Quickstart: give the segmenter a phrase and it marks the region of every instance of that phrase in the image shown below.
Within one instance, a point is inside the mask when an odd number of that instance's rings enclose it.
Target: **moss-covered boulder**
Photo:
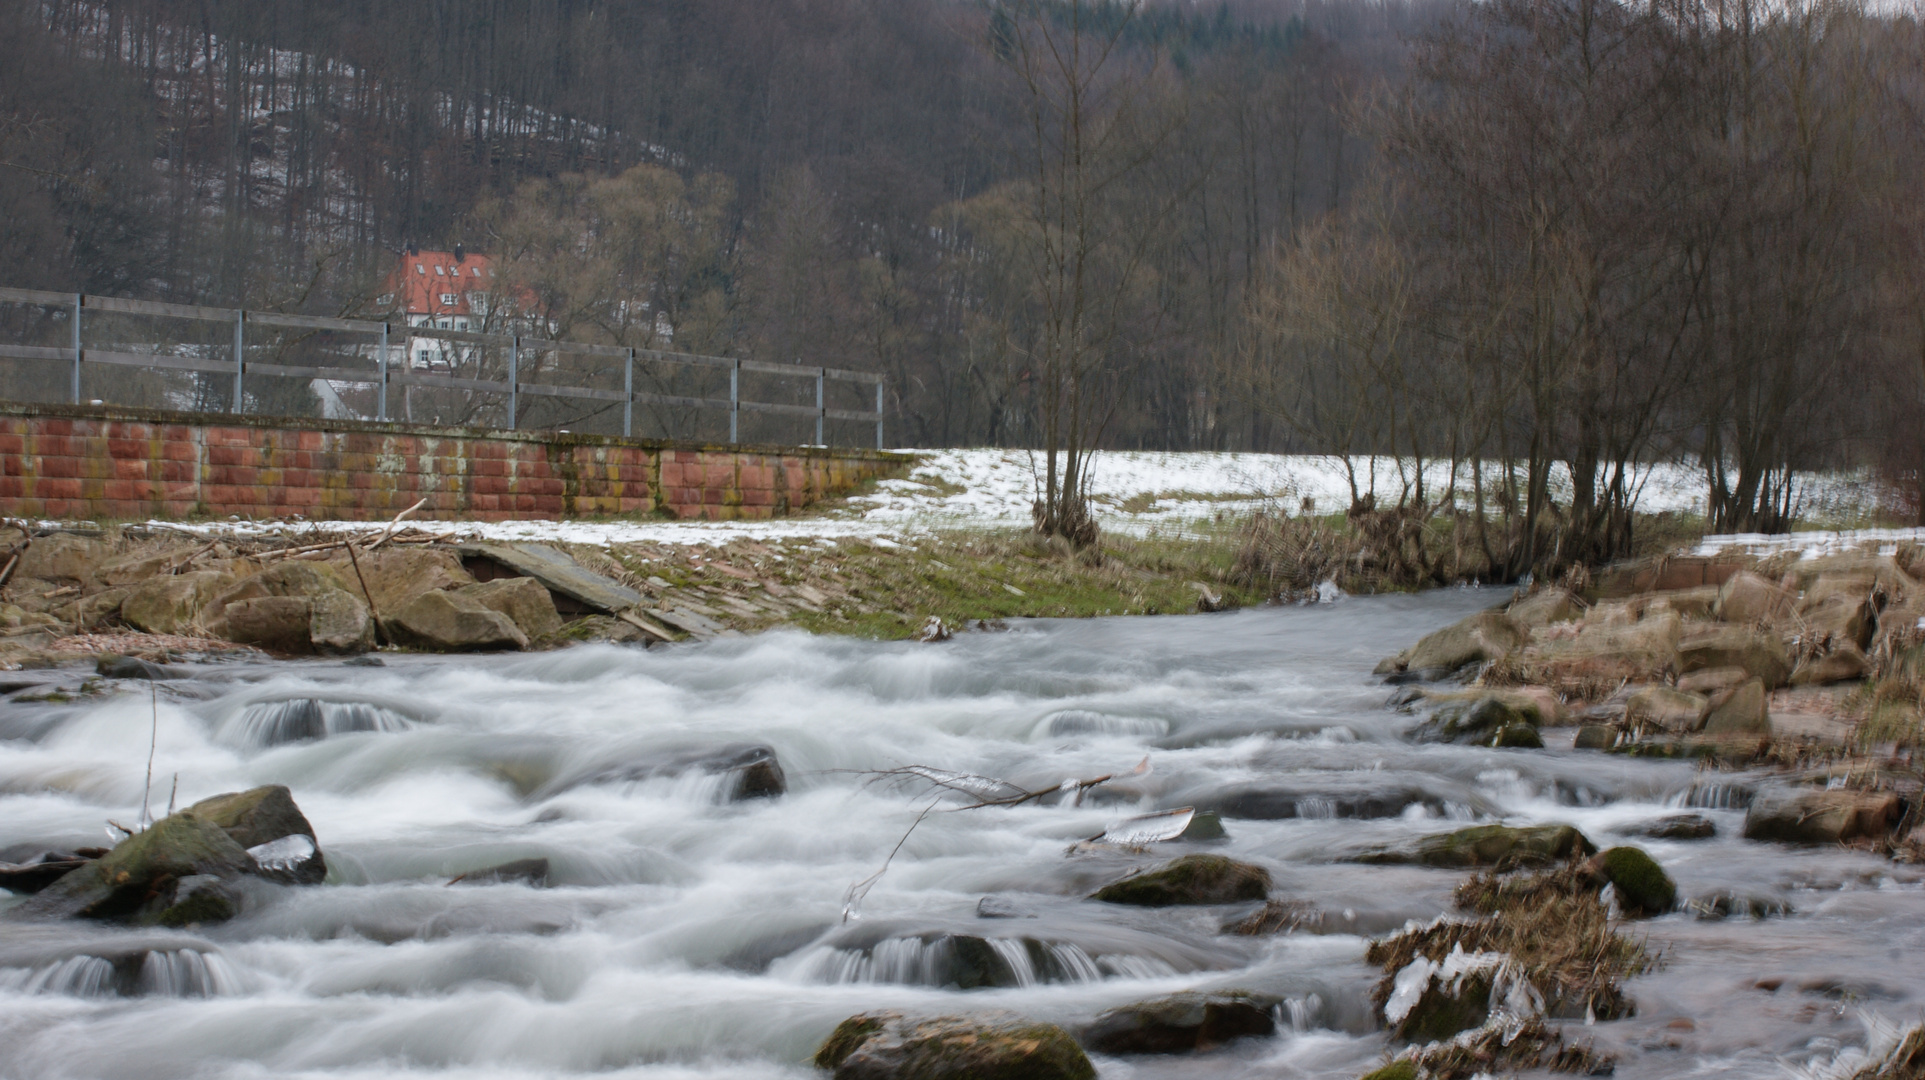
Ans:
[[[206,605],[233,583],[232,576],[215,571],[196,571],[174,575],[166,575],[150,578],[134,586],[121,603],[120,617],[138,629],[157,634],[175,634],[189,631]]]
[[[1413,864],[1452,868],[1491,867],[1502,869],[1549,866],[1570,860],[1573,856],[1594,854],[1598,849],[1574,827],[1560,824],[1516,827],[1494,824],[1472,827],[1424,838],[1411,845],[1370,851],[1357,856],[1357,861],[1378,864]]]
[[[1195,854],[1184,856],[1153,870],[1131,876],[1105,886],[1091,895],[1090,899],[1111,903],[1152,907],[1237,903],[1266,900],[1271,883],[1270,875],[1264,868],[1218,855]]]
[[[529,640],[510,618],[488,607],[475,597],[459,593],[438,591],[423,593],[387,618],[388,631],[400,643],[430,651],[451,652],[528,648]]]
[[[1707,699],[1702,695],[1663,686],[1649,686],[1632,693],[1625,704],[1625,722],[1635,731],[1655,729],[1676,734],[1696,732],[1702,725],[1709,707]]]
[[[1201,993],[1189,992],[1112,1009],[1099,1016],[1083,1033],[1083,1045],[1103,1054],[1168,1054],[1207,1051],[1244,1037],[1266,1037],[1275,1033],[1276,1025],[1273,1010],[1278,1000],[1240,992]]]
[[[1667,913],[1677,905],[1677,892],[1675,884],[1658,863],[1641,849],[1631,846],[1619,846],[1604,850],[1587,863],[1587,869],[1597,878],[1610,883],[1614,887],[1621,912],[1633,917],[1648,917]]]
[[[1447,742],[1494,746],[1543,746],[1536,729],[1539,714],[1522,703],[1498,694],[1484,694],[1470,700],[1454,701],[1436,710],[1428,720],[1412,732],[1412,739],[1421,742]]]
[[[1004,1012],[956,1016],[911,1017],[895,1012],[860,1014],[843,1021],[818,1050],[813,1062],[820,1068],[832,1071],[836,1080],[1092,1080],[1097,1075],[1083,1050],[1063,1028]]]
[[[215,824],[188,811],[173,814],[121,842],[106,855],[68,873],[9,913],[9,917],[27,919],[78,918],[131,922],[143,925],[173,925],[210,920],[169,915],[182,879],[234,880],[252,871],[254,863],[245,850]]]
[[[1419,1071],[1415,1062],[1408,1059],[1399,1059],[1363,1075],[1359,1080],[1419,1080]]]

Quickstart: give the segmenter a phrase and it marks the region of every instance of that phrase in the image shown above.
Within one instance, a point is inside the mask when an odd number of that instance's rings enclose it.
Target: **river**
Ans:
[[[609,646],[489,657],[390,657],[381,669],[317,662],[204,665],[195,678],[59,704],[0,704],[0,845],[94,846],[138,814],[155,723],[154,802],[180,802],[266,783],[286,784],[314,826],[331,868],[326,886],[267,893],[232,923],[194,933],[0,922],[0,1076],[25,1078],[322,1077],[805,1077],[817,1043],[844,1017],[873,1008],[950,1012],[992,1007],[1076,1026],[1109,1007],[1188,988],[1239,988],[1283,997],[1280,1034],[1198,1057],[1095,1058],[1103,1078],[1358,1077],[1388,1049],[1369,1016],[1365,937],[1445,912],[1458,872],[1344,863],[1344,853],[1488,817],[1574,824],[1602,844],[1638,823],[1694,806],[1718,825],[1710,841],[1642,841],[1692,898],[1723,891],[1790,910],[1772,918],[1701,919],[1682,912],[1635,926],[1665,965],[1628,983],[1637,1016],[1570,1032],[1620,1056],[1618,1077],[1775,1077],[1864,1042],[1863,1012],[1910,1022],[1925,999],[1925,891],[1916,870],[1847,850],[1796,850],[1740,840],[1745,792],[1762,777],[1571,750],[1568,729],[1539,751],[1408,744],[1401,737],[1419,718],[1393,711],[1371,664],[1430,630],[1501,598],[1484,589],[1199,616],[1027,622],[938,644],[880,643],[782,633],[647,651]],[[1192,848],[1070,854],[1071,845],[1134,813],[1257,791],[1295,817],[1228,820],[1215,850],[1269,867],[1279,895],[1322,912],[1319,930],[1252,938],[1219,932],[1241,909],[1135,909],[1079,899],[1124,872]],[[1031,789],[1130,769],[1147,756],[1150,773],[1099,786],[1083,804],[935,811],[901,841],[932,798],[927,785],[878,781],[873,772],[914,763],[1002,778]],[[662,776],[663,763],[745,743],[773,748],[789,786],[781,797],[730,801],[726,781],[696,769]],[[1001,988],[947,989],[943,934],[987,937],[1024,981]],[[534,856],[550,860],[551,886],[445,884],[455,874]],[[843,914],[850,885],[874,873],[902,845],[849,920]],[[110,960],[144,954],[135,984],[109,979]]]

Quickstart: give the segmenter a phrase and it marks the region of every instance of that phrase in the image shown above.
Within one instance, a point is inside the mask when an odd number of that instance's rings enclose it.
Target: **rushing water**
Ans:
[[[179,803],[263,783],[286,783],[317,830],[331,873],[321,888],[262,887],[238,920],[199,933],[0,923],[0,1077],[514,1076],[803,1077],[814,1047],[842,1017],[877,1007],[950,1012],[995,1006],[1075,1026],[1111,1006],[1189,988],[1243,988],[1283,997],[1281,1034],[1196,1058],[1097,1058],[1104,1077],[1357,1077],[1387,1050],[1363,1000],[1375,973],[1361,962],[1365,937],[1444,910],[1459,873],[1344,863],[1344,852],[1490,817],[1575,823],[1600,843],[1651,819],[1699,806],[1720,832],[1708,842],[1643,841],[1692,898],[1728,894],[1784,916],[1714,920],[1678,913],[1640,926],[1666,966],[1631,983],[1639,1015],[1576,1033],[1622,1055],[1619,1077],[1756,1077],[1818,1062],[1863,1039],[1860,1010],[1914,1020],[1925,997],[1925,893],[1916,874],[1864,854],[1776,848],[1736,837],[1753,777],[1575,751],[1413,746],[1369,666],[1426,631],[1498,599],[1489,592],[1457,591],[1208,616],[1034,622],[936,645],[882,644],[784,633],[655,651],[596,646],[522,657],[392,658],[384,669],[313,663],[214,666],[159,691],[154,790],[162,806],[177,775]],[[0,704],[0,847],[101,845],[106,822],[138,815],[155,706],[144,686],[76,705]],[[1276,892],[1323,913],[1317,930],[1256,939],[1218,932],[1246,908],[1132,910],[1078,899],[1127,870],[1195,848],[1070,854],[1071,845],[1136,812],[1228,801],[1266,820],[1230,817],[1216,850],[1270,867]],[[1148,754],[1150,774],[1106,785],[1077,807],[1047,803],[928,814],[847,922],[849,887],[875,872],[931,800],[926,785],[876,782],[871,772],[914,763],[999,777],[1031,789],[1129,769]],[[683,765],[745,744],[772,747],[789,786],[782,797],[732,800],[733,778]],[[959,990],[956,935],[983,938],[1015,985]],[[550,886],[445,884],[457,874],[537,856],[550,861]]]

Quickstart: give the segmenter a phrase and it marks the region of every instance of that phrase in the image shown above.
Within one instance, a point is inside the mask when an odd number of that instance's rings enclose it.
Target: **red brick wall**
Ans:
[[[156,411],[0,404],[0,515],[105,520],[231,515],[353,520],[389,517],[425,497],[429,501],[417,517],[491,519],[650,515],[660,506],[678,517],[767,518],[850,489],[866,479],[896,474],[908,460],[901,455],[871,451],[767,447],[725,447],[580,435],[428,428],[397,424],[200,416]]]

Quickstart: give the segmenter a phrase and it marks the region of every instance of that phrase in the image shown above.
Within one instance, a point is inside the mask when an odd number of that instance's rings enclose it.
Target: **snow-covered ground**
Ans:
[[[726,522],[614,521],[519,521],[492,523],[440,523],[467,536],[503,540],[547,540],[599,544],[637,542],[720,544],[733,539],[863,539],[886,544],[926,531],[1027,526],[1041,463],[1027,452],[987,449],[917,451],[921,460],[906,478],[882,481],[873,493],[848,499],[846,508],[799,518]],[[1350,505],[1353,479],[1359,492],[1377,492],[1380,501],[1394,502],[1415,477],[1410,466],[1395,459],[1237,453],[1108,451],[1095,454],[1087,478],[1101,528],[1112,533],[1177,535],[1268,507],[1292,514],[1334,512]],[[1806,478],[1803,505],[1813,523],[1847,526],[1863,521],[1873,509],[1864,476],[1821,474]],[[1659,465],[1635,477],[1640,510],[1702,513],[1705,481],[1701,470],[1685,465]],[[206,530],[260,531],[333,527],[333,523],[229,522],[197,526]],[[1450,481],[1446,468],[1426,469],[1425,490],[1435,492]],[[1553,487],[1568,493],[1568,477],[1558,477]]]

